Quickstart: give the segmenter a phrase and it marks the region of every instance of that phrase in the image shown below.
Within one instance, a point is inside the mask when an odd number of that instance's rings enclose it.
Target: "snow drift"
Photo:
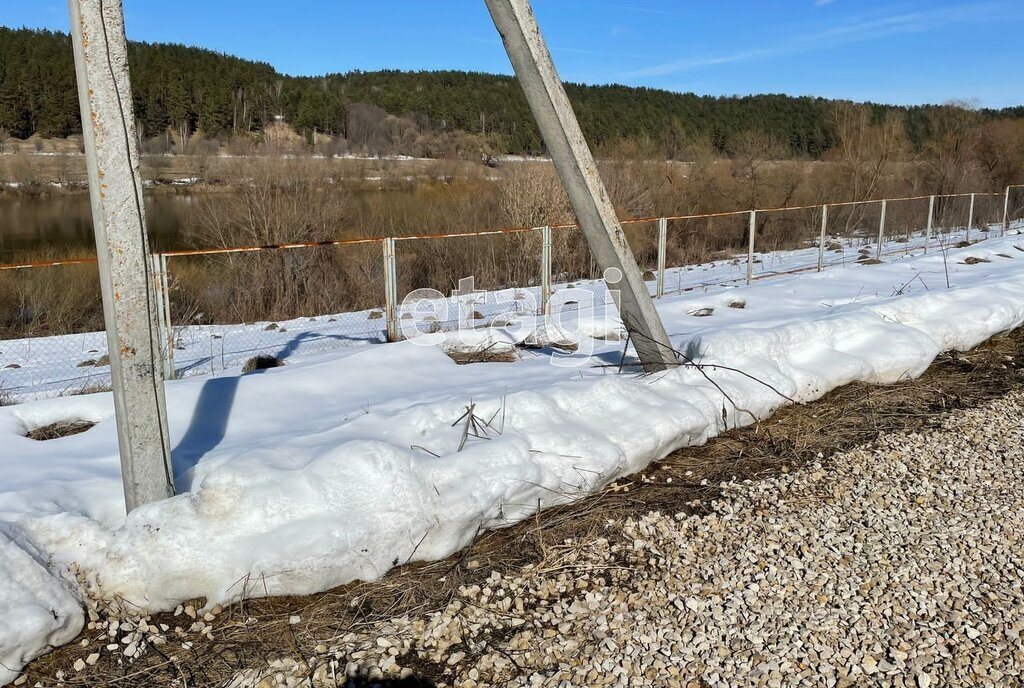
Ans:
[[[23,664],[49,647],[70,641],[82,627],[81,594],[66,571],[72,563],[89,572],[96,594],[120,597],[150,610],[169,609],[184,600],[204,596],[210,605],[254,595],[311,593],[357,579],[376,579],[398,563],[442,558],[466,545],[480,527],[493,529],[525,517],[542,504],[575,499],[682,446],[699,444],[726,429],[769,415],[790,398],[804,403],[853,380],[884,384],[919,375],[943,349],[967,349],[1024,323],[1024,241],[1017,235],[961,249],[911,255],[884,265],[853,265],[731,289],[717,288],[662,299],[657,304],[676,347],[697,362],[735,367],[752,377],[710,367],[706,371],[722,391],[691,367],[651,376],[617,372],[622,343],[589,338],[605,306],[581,312],[580,351],[552,365],[546,355],[527,352],[519,362],[458,366],[438,347],[410,341],[297,358],[281,369],[170,382],[167,394],[178,497],[124,514],[112,406],[109,393],[0,407],[0,663],[0,682],[13,679]],[[40,443],[24,437],[28,429],[77,418],[98,423],[83,434]],[[479,418],[493,419],[488,440],[470,438],[461,452],[462,427],[452,425],[472,403]],[[715,309],[708,318],[689,315],[702,307]],[[990,261],[965,265],[968,255]],[[746,308],[729,308],[741,298]]]

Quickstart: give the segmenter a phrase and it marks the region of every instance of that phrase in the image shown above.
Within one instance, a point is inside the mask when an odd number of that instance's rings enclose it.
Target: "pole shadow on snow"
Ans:
[[[238,387],[243,376],[262,374],[271,366],[259,366],[254,370],[222,377],[211,378],[205,381],[198,397],[189,426],[182,438],[172,451],[172,468],[175,478],[182,478],[205,456],[222,442],[226,434],[227,423],[236,398]],[[337,335],[328,335],[306,332],[293,337],[282,349],[268,357],[283,361],[296,351],[302,343],[311,340],[333,339],[352,342],[356,341],[375,342],[380,340],[375,337],[353,337]]]

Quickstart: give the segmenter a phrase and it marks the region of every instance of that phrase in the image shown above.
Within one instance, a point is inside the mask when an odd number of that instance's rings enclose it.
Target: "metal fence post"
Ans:
[[[970,241],[970,235],[974,220],[976,193],[971,193],[970,198],[969,216],[966,231],[965,241]]]
[[[126,507],[129,512],[141,505],[173,496],[171,459],[160,354],[160,329],[146,228],[135,120],[133,113],[122,2],[114,0],[103,3],[92,0],[68,0],[80,107],[111,373],[114,406]]]
[[[399,341],[401,337],[399,327],[398,304],[398,290],[396,248],[395,238],[385,238],[382,242],[385,284],[385,309],[386,337],[389,342]]]
[[[1004,208],[1001,236],[1005,236],[1008,231],[1009,213],[1010,186],[1007,186],[1005,191]]]
[[[152,266],[151,273],[153,280],[153,287],[156,300],[156,306],[162,368],[165,379],[170,377],[171,366],[169,362],[171,337],[166,319],[164,315],[166,311],[166,301],[167,295],[164,287],[166,280],[163,272],[164,258],[163,254],[152,254],[150,257]]]
[[[755,243],[756,221],[756,210],[751,210],[749,218],[748,243],[747,270],[746,281],[748,285],[752,283],[753,277],[753,264]]]
[[[678,366],[678,359],[622,228],[553,61],[529,0],[484,0],[500,35],[521,87],[594,258],[602,271],[608,289],[617,293],[621,317],[641,362],[647,372],[654,372]]]
[[[828,219],[828,205],[826,204],[822,206],[822,216],[819,240],[819,251],[817,272],[822,272],[824,268],[825,244]]]
[[[656,295],[659,298],[663,298],[665,291],[665,275],[667,259],[667,230],[668,222],[667,218],[659,218],[658,223],[658,245]]]
[[[174,353],[176,344],[171,316],[171,304],[169,286],[169,260],[167,254],[160,254],[160,275],[161,281],[159,286],[162,296],[163,311],[162,315],[164,324],[167,346],[165,358],[165,378],[170,379],[176,379],[176,374]]]
[[[882,256],[885,231],[887,208],[887,199],[881,201],[881,208],[877,246],[876,257],[879,261]]]
[[[933,194],[929,200],[929,205],[925,237],[924,252],[927,253],[931,239],[933,229],[935,202],[936,198]]]
[[[552,293],[552,231],[550,226],[545,226],[540,228],[542,239],[541,266],[541,289],[539,309],[539,315],[547,315],[550,311],[550,301]]]
[[[166,361],[165,349],[167,340],[167,336],[165,326],[165,322],[162,315],[164,309],[163,300],[163,294],[161,286],[162,281],[161,272],[161,263],[159,254],[153,253],[148,256],[150,264],[150,274],[155,301],[155,307],[157,315],[158,337],[161,344],[160,347],[161,360]],[[166,364],[161,368],[166,371]]]

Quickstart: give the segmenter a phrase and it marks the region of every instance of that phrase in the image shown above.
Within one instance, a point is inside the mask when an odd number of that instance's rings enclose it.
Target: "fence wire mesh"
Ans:
[[[11,403],[39,396],[53,397],[109,389],[110,379],[97,264],[87,263],[19,270],[0,271],[0,403]]]
[[[281,359],[388,340],[388,298],[394,301],[393,331],[402,336],[498,324],[501,317],[537,314],[543,310],[545,236],[549,237],[551,302],[561,312],[612,302],[582,231],[573,225],[548,228],[333,242],[326,244],[173,252],[165,255],[168,338],[175,376],[216,375],[239,369],[254,356],[266,355]],[[1004,231],[1024,231],[1024,187],[1011,187],[1008,193],[973,195],[969,194],[901,199],[754,211],[752,261],[749,257],[750,211],[626,221],[623,228],[651,294],[669,294],[747,282],[761,278],[861,262],[928,249],[937,250]],[[0,404],[109,389],[111,383],[96,263],[87,259],[0,266]],[[392,264],[385,253],[388,240],[395,246]],[[389,269],[394,273],[394,294],[387,289]],[[658,250],[664,224],[664,251]]]
[[[1017,221],[1021,218],[1024,218],[1024,187],[1010,187],[1004,201],[1004,214],[1007,224],[1011,221]]]
[[[485,328],[497,317],[510,312],[537,313],[541,278],[542,233],[539,229],[472,236],[457,235],[426,238],[409,238],[396,241],[396,266],[399,328],[405,338],[458,329],[460,324]]]
[[[766,211],[755,214],[754,241],[755,251],[752,274],[754,279],[761,279],[774,275],[817,267],[821,207],[788,210]]]
[[[380,241],[362,244],[300,248],[268,252],[173,256],[168,261],[170,327],[175,377],[216,373],[245,364],[251,358],[262,355],[285,359],[296,354],[309,354],[385,340],[383,258]]]
[[[583,231],[578,227],[552,228],[552,286],[551,303],[553,312],[568,315],[577,310],[599,309],[607,306],[614,308],[612,296],[601,279],[602,273],[590,250]],[[626,227],[640,238],[644,227],[633,225]],[[563,324],[571,321],[571,317],[566,320],[558,320]],[[656,234],[654,240],[656,245],[657,239]]]
[[[646,220],[644,221],[623,223],[623,228],[629,245],[632,250],[637,263],[646,281],[650,282],[654,281],[659,262],[658,231],[658,220]]]
[[[727,284],[744,279],[747,265],[747,240],[749,225],[749,213],[735,213],[726,215],[673,219],[667,221],[665,293],[670,294],[702,288],[716,284]]]

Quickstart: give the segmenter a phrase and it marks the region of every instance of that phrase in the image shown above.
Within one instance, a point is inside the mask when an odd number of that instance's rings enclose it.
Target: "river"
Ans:
[[[51,257],[67,257],[95,254],[89,194],[85,193],[58,194],[35,196],[0,192],[0,264]],[[200,192],[155,190],[146,192],[145,200],[148,229],[152,251],[166,251],[194,247],[197,241],[193,231],[195,210],[230,200],[230,192]],[[374,218],[388,225],[380,215],[383,206],[406,218],[411,218],[410,209],[421,205],[421,198],[412,188],[353,190],[347,200],[351,205],[350,224],[383,234],[389,229],[370,223]],[[338,227],[338,237],[346,235],[346,227]],[[417,226],[415,220],[407,219],[409,226]],[[480,220],[484,227],[492,217]]]
[[[12,194],[0,194],[0,264],[37,256],[48,248],[62,255],[87,255],[95,251],[89,196],[84,193],[42,196],[23,196]],[[145,198],[147,221],[151,244],[154,250],[170,250],[185,247],[186,233],[196,196],[188,194],[147,193]]]

